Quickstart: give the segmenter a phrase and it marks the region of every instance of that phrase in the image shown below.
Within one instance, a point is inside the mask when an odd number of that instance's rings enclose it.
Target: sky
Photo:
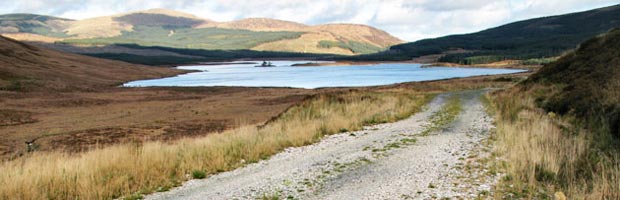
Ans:
[[[176,0],[172,1],[168,0],[21,0],[17,1],[0,1],[0,14],[17,13],[28,13],[49,15],[73,19],[83,19],[87,18],[155,8],[163,8],[185,12],[216,21],[228,21],[251,17],[265,17],[298,22],[312,25],[328,23],[356,23],[369,25],[386,31],[397,37],[407,41],[415,41],[420,39],[437,37],[447,35],[474,32],[519,20],[581,11],[618,4],[620,0]]]

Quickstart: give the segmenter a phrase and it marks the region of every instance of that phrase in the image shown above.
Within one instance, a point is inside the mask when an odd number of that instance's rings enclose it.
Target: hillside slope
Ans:
[[[514,87],[493,92],[490,99],[496,114],[496,143],[497,155],[501,155],[502,171],[505,176],[496,187],[499,192],[510,199],[551,199],[565,196],[565,199],[620,199],[620,130],[620,80],[620,30],[616,29],[581,43],[575,51],[568,53],[556,61],[545,65],[536,73]]]
[[[147,10],[93,18],[75,21],[68,20],[62,21],[62,26],[52,26],[53,22],[57,25],[59,20],[40,20],[36,22],[41,25],[34,31],[28,28],[29,18],[24,17],[13,19],[12,15],[0,16],[0,33],[12,38],[26,41],[49,42],[59,42],[83,46],[90,46],[120,44],[134,44],[144,46],[157,46],[179,48],[215,50],[251,50],[297,52],[331,54],[343,54],[348,55],[378,52],[403,41],[385,32],[369,26],[350,24],[334,24],[311,26],[288,21],[264,18],[251,18],[228,22],[219,22],[200,18],[190,14],[164,9]],[[36,15],[28,15],[32,18],[41,18]]]
[[[240,29],[256,31],[280,31],[299,30],[307,28],[309,26],[299,23],[281,20],[265,18],[248,18],[244,19],[228,22],[223,22],[203,23],[196,28],[204,28],[213,27],[229,29]]]
[[[0,33],[28,33],[47,36],[53,37],[57,37],[61,38],[66,36],[62,31],[70,26],[73,20],[66,19],[49,16],[28,14],[8,14],[6,15],[0,15]]]
[[[558,56],[567,50],[575,48],[580,42],[616,27],[620,27],[620,5],[612,6],[583,12],[526,20],[508,24],[475,33],[459,35],[454,35],[432,39],[427,39],[398,45],[391,47],[390,51],[377,56],[390,57],[397,59],[407,59],[434,54],[441,54],[451,50],[467,50],[443,57],[441,61],[448,62],[459,62],[465,64],[473,64],[497,61],[507,59],[523,59]]]
[[[60,52],[30,45],[0,36],[0,90],[19,91],[70,90],[90,90],[118,85],[126,81],[140,79],[154,78],[174,75],[180,73],[180,71],[166,68],[159,68],[137,65],[85,56],[65,53]]]
[[[572,114],[596,125],[601,125],[620,138],[620,78],[620,33],[620,29],[615,29],[608,33],[582,43],[577,50],[542,68],[528,80],[525,86],[539,90],[537,100],[541,107],[559,114]]]

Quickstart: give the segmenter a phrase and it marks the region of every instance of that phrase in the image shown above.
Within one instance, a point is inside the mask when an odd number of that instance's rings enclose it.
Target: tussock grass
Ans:
[[[497,116],[496,151],[504,161],[499,161],[498,165],[505,170],[506,175],[502,178],[502,182],[498,187],[497,198],[512,198],[543,199],[552,198],[560,192],[566,195],[570,199],[620,199],[620,158],[616,149],[608,146],[611,138],[609,133],[597,130],[587,130],[575,125],[575,120],[570,115],[560,116],[553,113],[547,113],[535,106],[535,99],[527,92],[521,91],[516,88],[509,91],[500,92],[490,97]]]
[[[326,135],[337,133],[341,130],[358,130],[364,125],[382,122],[389,122],[404,118],[420,110],[433,96],[427,94],[405,89],[396,89],[379,92],[353,92],[320,95],[288,110],[277,119],[262,127],[250,125],[216,134],[212,134],[201,138],[183,139],[173,143],[153,142],[120,145],[94,150],[76,155],[56,152],[36,152],[18,159],[0,163],[0,199],[108,199],[126,197],[131,198],[155,191],[163,191],[191,178],[194,171],[194,178],[201,178],[203,172],[207,175],[230,170],[264,159],[286,148],[311,144]]]

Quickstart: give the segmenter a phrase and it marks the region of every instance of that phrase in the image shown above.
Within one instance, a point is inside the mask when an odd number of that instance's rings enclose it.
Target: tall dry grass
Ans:
[[[497,189],[496,198],[502,199],[509,198],[545,199],[553,197],[560,192],[570,199],[620,199],[620,160],[617,153],[617,149],[609,147],[609,133],[597,132],[593,130],[588,131],[569,123],[576,121],[569,116],[561,117],[551,113],[546,113],[535,106],[534,100],[528,93],[514,89],[515,90],[500,92],[491,96],[497,116],[496,151],[505,161],[499,163],[506,173]]]
[[[185,139],[173,143],[151,142],[140,144],[124,144],[73,155],[64,153],[36,152],[18,159],[0,164],[0,199],[110,199],[130,196],[135,197],[155,191],[164,191],[189,179],[192,172],[199,171],[209,174],[230,170],[264,159],[288,147],[307,145],[317,141],[325,135],[332,134],[342,131],[359,129],[366,124],[395,121],[406,117],[417,111],[431,99],[432,95],[402,89],[380,92],[354,92],[321,95],[292,108],[282,114],[279,118],[263,127],[247,126],[217,134],[212,134],[201,138]]]

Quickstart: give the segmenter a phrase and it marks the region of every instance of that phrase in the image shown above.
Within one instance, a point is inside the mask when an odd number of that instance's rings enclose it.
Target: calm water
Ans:
[[[167,78],[135,81],[123,84],[127,87],[172,86],[227,86],[274,87],[316,88],[323,87],[367,86],[384,85],[405,82],[435,80],[441,79],[485,75],[516,73],[525,70],[505,69],[461,68],[420,68],[421,64],[381,64],[369,66],[313,67],[290,67],[296,63],[305,63],[309,61],[272,61],[278,67],[253,67],[257,64],[208,65],[200,66],[189,66],[177,67],[181,69],[201,71]]]

